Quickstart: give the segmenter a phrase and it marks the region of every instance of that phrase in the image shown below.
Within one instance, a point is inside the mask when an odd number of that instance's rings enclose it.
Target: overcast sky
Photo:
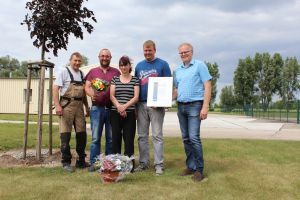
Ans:
[[[72,52],[78,51],[88,57],[90,64],[98,64],[97,54],[101,48],[109,48],[113,54],[112,63],[117,63],[119,58],[125,54],[132,58],[135,64],[143,58],[142,44],[145,40],[152,39],[157,43],[157,56],[162,58],[169,62],[170,66],[174,68],[180,63],[177,47],[181,42],[190,42],[194,47],[194,58],[218,64],[220,72],[219,89],[225,85],[232,84],[233,74],[239,59],[248,56],[253,56],[257,52],[280,53],[284,58],[294,56],[300,59],[300,0],[219,0],[188,0],[182,1],[170,0],[105,0],[90,0],[83,5],[94,11],[98,23],[93,23],[95,30],[90,36],[86,31],[83,40],[72,38],[69,43],[68,51],[62,50],[58,52],[58,57],[48,54],[50,61],[56,63],[56,71],[66,64]],[[0,43],[0,56],[10,55],[21,61],[26,60],[35,60],[40,58],[40,51],[33,46],[26,27],[20,25],[26,13],[25,6],[25,0],[1,1],[0,12],[0,28],[1,32]]]

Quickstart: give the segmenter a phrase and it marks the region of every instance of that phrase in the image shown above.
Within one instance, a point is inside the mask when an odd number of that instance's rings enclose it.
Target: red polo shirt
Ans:
[[[120,73],[118,69],[111,67],[108,68],[106,72],[106,73],[99,67],[98,67],[90,70],[87,74],[85,78],[85,80],[92,82],[92,80],[97,78],[100,79],[104,80],[110,84],[113,77],[116,76],[120,76]],[[105,106],[109,107],[111,106],[110,95],[110,91],[109,87],[106,91],[98,92],[97,97],[96,95],[96,100],[91,102],[94,105],[101,106]]]

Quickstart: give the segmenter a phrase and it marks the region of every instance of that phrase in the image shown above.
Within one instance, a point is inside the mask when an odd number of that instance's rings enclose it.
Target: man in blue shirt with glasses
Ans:
[[[177,99],[178,105],[178,116],[186,157],[186,168],[178,175],[182,176],[193,175],[191,179],[197,182],[203,180],[203,174],[204,164],[201,140],[200,137],[200,128],[201,120],[205,120],[207,117],[211,95],[211,80],[212,78],[205,63],[201,61],[193,59],[193,46],[188,43],[183,43],[178,48],[182,63],[176,68],[174,78],[174,95]]]

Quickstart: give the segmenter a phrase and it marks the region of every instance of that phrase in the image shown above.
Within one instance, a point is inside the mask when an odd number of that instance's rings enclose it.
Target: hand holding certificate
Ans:
[[[149,77],[148,84],[147,107],[172,107],[172,94],[173,78],[171,77]]]

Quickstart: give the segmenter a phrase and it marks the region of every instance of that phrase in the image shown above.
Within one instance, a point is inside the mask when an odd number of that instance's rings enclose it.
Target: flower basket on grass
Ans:
[[[125,177],[126,174],[130,173],[133,167],[133,162],[134,158],[133,156],[129,158],[128,156],[124,156],[119,154],[115,154],[104,156],[106,155],[101,154],[97,159],[95,163],[95,166],[99,168],[99,172],[101,179],[103,183],[110,183],[117,182],[121,180]]]
[[[120,180],[120,172],[116,171],[103,171],[99,173],[102,181],[104,183],[109,183],[116,182]]]

